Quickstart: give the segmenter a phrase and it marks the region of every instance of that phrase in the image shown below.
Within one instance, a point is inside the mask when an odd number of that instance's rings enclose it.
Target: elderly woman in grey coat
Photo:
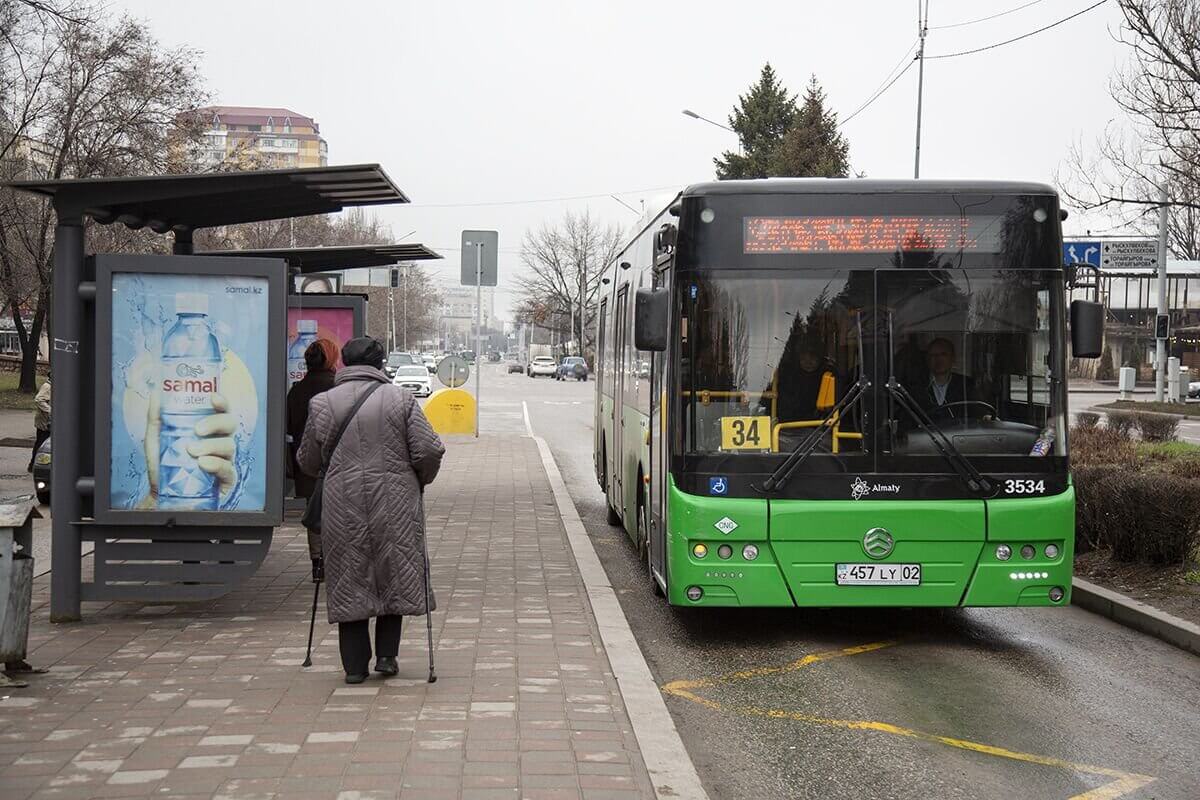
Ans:
[[[375,616],[375,670],[387,676],[398,673],[397,656],[403,615],[421,615],[435,607],[431,589],[426,609],[423,488],[436,478],[445,449],[410,392],[391,384],[383,372],[385,349],[374,339],[363,337],[349,341],[341,352],[345,368],[338,372],[333,388],[313,398],[297,459],[301,470],[316,477],[328,463],[323,492],[322,538],[326,570],[328,621],[339,625],[339,645],[347,683],[361,683],[368,676],[371,654],[368,619]],[[352,417],[335,449],[333,439],[357,401],[374,385],[378,386]]]

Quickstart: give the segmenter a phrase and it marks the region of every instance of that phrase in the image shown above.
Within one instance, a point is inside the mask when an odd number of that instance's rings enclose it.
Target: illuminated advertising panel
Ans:
[[[112,299],[98,317],[100,361],[99,376],[97,427],[107,446],[98,447],[97,516],[102,509],[195,524],[224,524],[218,516],[262,522],[262,515],[278,513],[279,460],[275,455],[282,437],[282,331],[272,333],[272,323],[282,328],[282,267],[277,278],[263,273],[263,264],[282,265],[277,261],[179,257],[106,257],[98,265],[112,265],[111,271],[98,269],[98,282],[109,288],[98,296]],[[135,269],[140,263],[167,270]]]
[[[292,295],[287,312],[288,371],[287,380],[288,389],[308,372],[303,352],[314,342],[321,339],[329,340],[339,353],[343,345],[352,338],[363,335],[365,320],[365,300],[361,296],[349,295],[334,295],[318,297],[299,297]],[[334,369],[341,369],[340,357]]]

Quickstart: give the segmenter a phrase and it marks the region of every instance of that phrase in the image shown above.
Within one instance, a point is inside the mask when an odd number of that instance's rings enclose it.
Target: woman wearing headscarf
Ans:
[[[423,489],[436,478],[445,449],[410,392],[391,383],[382,371],[386,354],[382,345],[370,337],[360,337],[347,342],[342,351],[343,368],[336,376],[334,388],[313,398],[298,457],[300,469],[316,477],[326,465],[323,493],[322,541],[326,568],[328,620],[339,625],[339,646],[347,683],[361,683],[368,675],[372,650],[368,627],[370,618],[375,616],[375,670],[388,676],[398,673],[397,656],[403,616],[424,614],[436,608],[431,590],[426,594]],[[351,417],[351,412],[369,390],[370,394]],[[336,443],[337,432],[348,418],[346,428]]]
[[[334,387],[335,370],[339,355],[336,345],[328,339],[318,339],[310,344],[303,353],[307,371],[305,376],[291,387],[286,398],[288,446],[295,497],[308,499],[313,493],[315,480],[298,468],[296,457],[309,415],[309,409],[312,398]],[[313,569],[313,582],[323,579],[322,564],[322,550],[319,531],[307,528],[307,538]]]

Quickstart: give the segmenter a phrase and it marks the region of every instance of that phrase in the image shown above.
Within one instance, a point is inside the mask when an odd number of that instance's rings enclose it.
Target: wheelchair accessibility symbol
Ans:
[[[726,495],[728,492],[728,482],[726,477],[722,476],[709,478],[709,485],[710,495]]]

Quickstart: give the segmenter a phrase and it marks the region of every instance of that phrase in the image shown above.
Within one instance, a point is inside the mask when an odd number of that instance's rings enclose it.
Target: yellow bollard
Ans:
[[[443,388],[434,392],[425,404],[424,413],[437,434],[475,434],[476,401],[472,395],[460,389]]]

